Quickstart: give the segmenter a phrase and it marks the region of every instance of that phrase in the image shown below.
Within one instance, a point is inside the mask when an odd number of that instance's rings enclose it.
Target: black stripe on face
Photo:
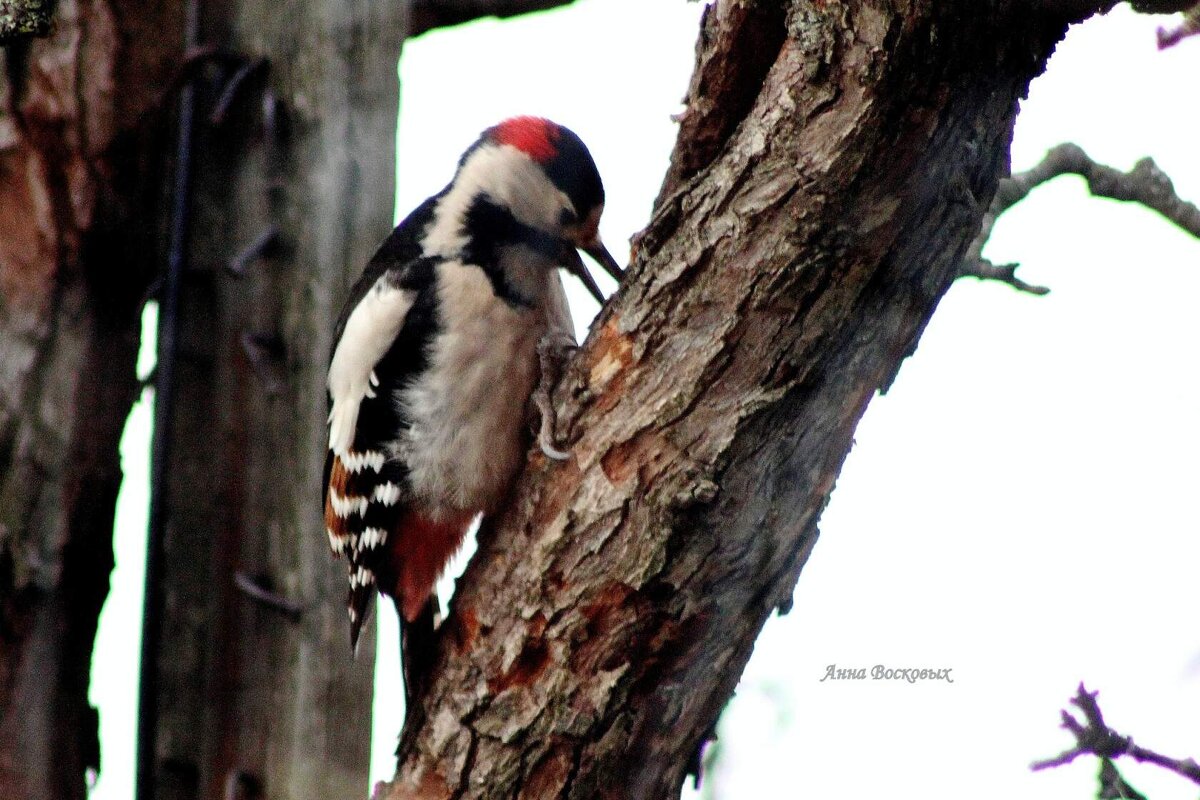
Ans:
[[[562,264],[565,248],[569,246],[566,240],[525,224],[516,219],[512,212],[483,194],[474,199],[467,212],[465,222],[468,244],[463,253],[464,261],[482,268],[492,285],[496,295],[512,306],[528,308],[533,302],[522,295],[509,283],[501,264],[502,251],[506,248],[521,245],[545,257],[550,264]]]

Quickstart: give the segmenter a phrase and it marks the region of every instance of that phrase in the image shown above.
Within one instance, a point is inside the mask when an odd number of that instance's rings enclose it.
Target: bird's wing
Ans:
[[[367,619],[371,600],[376,590],[379,569],[390,562],[389,555],[395,543],[389,540],[396,530],[396,522],[405,505],[403,465],[393,460],[382,459],[375,464],[351,454],[351,466],[360,466],[355,472],[336,453],[332,458],[324,512],[325,525],[333,553],[347,557],[349,586],[347,604],[351,628],[351,646],[355,647],[363,624]]]
[[[349,572],[348,610],[351,623],[351,642],[355,645],[377,587],[390,595],[399,596],[403,576],[417,568],[407,556],[402,566],[397,560],[398,537],[411,516],[407,465],[402,457],[404,432],[410,423],[395,396],[427,363],[430,341],[436,329],[435,301],[438,258],[422,258],[381,275],[349,314],[331,360],[329,384],[331,400],[329,450],[326,463],[324,517],[331,547],[335,555],[346,554]]]
[[[420,257],[419,236],[428,220],[425,204],[398,227],[378,251],[353,289],[338,321],[329,369],[329,437],[323,484],[324,521],[332,552],[348,557],[349,587],[348,607],[354,644],[375,590],[378,568],[388,562],[389,538],[406,503],[405,465],[392,455],[405,423],[394,400],[394,392],[423,367],[428,337],[432,334],[433,288],[437,259]]]
[[[328,451],[325,476],[324,523],[333,553],[347,556],[349,573],[348,609],[354,646],[375,590],[377,564],[383,560],[404,495],[404,465],[390,457],[401,428],[392,395],[395,387],[405,379],[403,354],[406,328],[412,328],[412,312],[421,297],[422,289],[409,285],[414,264],[384,272],[349,312],[331,358],[328,383],[330,402]]]
[[[392,284],[412,283],[414,277],[420,277],[421,239],[432,218],[437,196],[428,199],[397,226],[379,248],[351,289],[336,322],[330,356],[330,366],[342,350],[343,379],[362,385],[362,375],[355,379],[353,365],[352,341],[344,341],[346,329],[350,319],[360,308],[363,300],[380,284],[380,280],[389,272],[398,277]],[[346,429],[355,430],[357,411],[351,411],[361,405],[361,397],[357,399],[350,393],[345,395],[346,404],[341,407],[340,435],[344,440]],[[397,302],[405,301],[406,296],[387,292],[385,297],[378,297],[372,307],[376,311],[383,311],[386,319],[387,299]],[[332,449],[327,457],[322,479],[323,494],[328,492],[334,457]],[[328,395],[331,422],[334,409],[334,397],[332,392]],[[370,374],[366,378],[369,387]]]
[[[331,359],[327,384],[331,402],[329,417],[329,450],[344,460],[351,454],[355,442],[359,411],[363,400],[376,397],[380,381],[376,368],[395,343],[416,299],[417,291],[404,287],[396,271],[386,271],[357,303],[348,317]]]

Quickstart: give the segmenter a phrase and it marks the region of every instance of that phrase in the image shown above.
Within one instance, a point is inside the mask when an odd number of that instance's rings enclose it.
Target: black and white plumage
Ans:
[[[325,524],[332,551],[348,559],[351,642],[356,643],[376,589],[394,598],[403,620],[431,619],[429,601],[434,583],[477,515],[492,513],[504,498],[526,454],[530,399],[539,378],[539,345],[549,341],[573,341],[573,328],[557,267],[567,268],[602,300],[576,249],[584,249],[618,280],[621,271],[599,239],[597,228],[605,197],[600,178],[587,148],[572,131],[540,118],[517,117],[487,130],[464,154],[451,184],[412,212],[385,241],[353,288],[337,323],[329,370],[329,449],[325,472]],[[557,455],[543,419],[541,447],[549,455]]]

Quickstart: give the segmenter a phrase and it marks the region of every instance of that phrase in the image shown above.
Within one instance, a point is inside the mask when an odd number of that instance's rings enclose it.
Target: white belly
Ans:
[[[412,423],[404,439],[397,443],[398,455],[408,463],[410,485],[416,500],[432,513],[464,510],[490,512],[500,503],[523,461],[528,404],[538,376],[536,346],[546,329],[546,317],[541,308],[515,308],[497,297],[481,269],[449,263],[439,266],[439,306],[441,329],[430,345],[430,369],[419,380],[398,394],[403,413]]]

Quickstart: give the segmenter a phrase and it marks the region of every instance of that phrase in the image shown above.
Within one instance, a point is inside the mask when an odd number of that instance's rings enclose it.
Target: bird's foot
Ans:
[[[571,353],[577,348],[575,341],[568,334],[551,332],[542,337],[537,346],[540,374],[538,383],[533,394],[533,399],[540,419],[537,433],[538,443],[541,450],[549,459],[562,461],[570,458],[570,452],[557,449],[555,433],[556,418],[551,395],[551,391],[561,378],[564,366]]]

